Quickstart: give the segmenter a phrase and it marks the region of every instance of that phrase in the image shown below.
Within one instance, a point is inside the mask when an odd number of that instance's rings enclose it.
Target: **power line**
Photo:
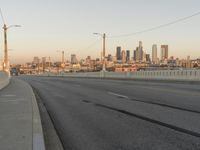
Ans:
[[[85,48],[83,49],[86,50],[87,50],[91,48],[97,44],[100,40],[101,39],[99,39],[95,41]]]
[[[143,30],[133,33],[129,34],[124,34],[113,36],[108,37],[110,38],[115,38],[126,37],[135,35],[148,32],[156,30],[162,28],[175,24],[183,21],[189,19],[198,15],[200,15],[200,12],[196,12],[198,13],[195,13],[189,16],[181,18],[171,22],[164,24],[158,26]]]
[[[0,7],[0,12],[3,23],[5,24],[5,18],[4,20],[3,14],[1,9]]]

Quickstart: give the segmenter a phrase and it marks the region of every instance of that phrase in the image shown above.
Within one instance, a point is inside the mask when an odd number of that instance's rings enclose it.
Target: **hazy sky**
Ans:
[[[102,42],[100,37],[93,35],[94,32],[105,33],[109,36],[132,33],[173,21],[180,18],[193,14],[200,11],[200,0],[5,0],[1,0],[0,4],[5,20],[8,25],[19,24],[23,26],[20,28],[12,28],[8,30],[9,53],[10,58],[12,63],[18,63],[32,61],[33,56],[46,57],[50,57],[55,61],[61,58],[61,52],[56,52],[59,50],[64,50],[67,59],[73,53],[77,54],[77,58],[84,58],[90,54],[93,58],[100,57],[100,52],[102,48]],[[143,42],[143,46],[146,53],[151,53],[152,44],[158,44],[160,53],[160,44],[169,44],[169,54],[176,57],[185,58],[188,54],[193,58],[200,57],[200,15],[179,23],[154,31],[128,37],[114,38],[108,38],[106,48],[108,53],[115,55],[115,50],[116,46],[122,46],[122,48],[131,50],[131,55],[140,40]],[[1,49],[0,56],[3,57],[3,28],[0,33],[0,41]],[[2,20],[0,20],[0,25],[3,26]]]

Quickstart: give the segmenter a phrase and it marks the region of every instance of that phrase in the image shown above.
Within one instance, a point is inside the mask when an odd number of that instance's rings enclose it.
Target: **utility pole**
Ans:
[[[40,59],[38,57],[38,75],[40,72]]]
[[[100,35],[103,39],[103,66],[102,71],[106,71],[106,63],[105,56],[106,48],[105,48],[106,34],[105,33],[101,34],[102,33],[93,33],[96,35]]]
[[[62,64],[64,64],[64,51],[62,51]]]
[[[106,34],[104,32],[103,37],[103,69],[101,70],[106,71],[106,66],[105,53],[105,44]]]
[[[8,49],[7,38],[7,31],[9,28],[16,27],[22,27],[19,25],[11,25],[7,27],[7,26],[4,19],[1,9],[0,8],[0,13],[4,24],[3,28],[4,32],[4,59],[3,66],[3,70],[9,72],[10,67],[9,69],[8,53]]]
[[[3,27],[4,31],[4,57],[3,70],[5,71],[9,71],[9,66],[8,55],[8,51],[7,36],[7,31],[9,28],[16,27],[22,27],[19,25],[12,25],[7,27],[5,23]]]
[[[5,71],[9,71],[8,62],[8,53],[7,40],[7,27],[5,23],[3,27],[4,31],[4,59],[3,70]]]
[[[49,56],[49,69],[50,71],[51,63],[51,58]]]
[[[48,70],[50,74],[51,71],[51,59],[49,55],[49,65]]]

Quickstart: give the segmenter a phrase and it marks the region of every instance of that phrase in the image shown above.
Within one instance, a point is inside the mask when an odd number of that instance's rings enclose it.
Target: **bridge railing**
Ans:
[[[200,70],[165,70],[163,71],[147,71],[129,72],[118,73],[112,72],[106,72],[104,77],[107,78],[122,78],[139,79],[146,79],[165,80],[192,80],[197,81],[195,80],[200,80]]]
[[[94,78],[109,78],[132,79],[136,79],[155,80],[181,80],[196,81],[200,81],[200,70],[163,70],[161,71],[147,71],[129,72],[94,72],[76,73],[60,73],[59,76],[73,77]],[[47,74],[51,76],[53,75],[53,74],[49,73]],[[58,75],[59,74],[55,74],[54,75]]]

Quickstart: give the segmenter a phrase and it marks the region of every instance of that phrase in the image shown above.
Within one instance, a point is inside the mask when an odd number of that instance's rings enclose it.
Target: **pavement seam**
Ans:
[[[166,123],[153,119],[149,118],[150,117],[145,117],[145,116],[134,113],[128,112],[128,111],[116,108],[115,108],[101,104],[94,103],[94,105],[100,107],[115,111],[131,116],[147,121],[158,125],[163,126],[176,131],[186,134],[197,137],[200,137],[200,133],[199,133],[186,129],[173,125]]]

